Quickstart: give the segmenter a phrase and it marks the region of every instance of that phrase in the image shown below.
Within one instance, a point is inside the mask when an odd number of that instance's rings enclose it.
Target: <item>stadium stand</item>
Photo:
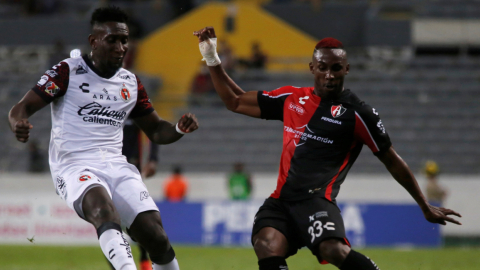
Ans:
[[[480,125],[475,120],[480,114],[480,109],[475,106],[480,100],[480,94],[477,90],[480,77],[480,67],[475,59],[468,59],[435,57],[433,58],[413,58],[403,69],[392,74],[375,70],[358,70],[354,68],[364,65],[364,59],[352,59],[352,70],[347,78],[346,87],[350,88],[380,112],[386,127],[398,152],[411,166],[414,171],[419,171],[420,164],[428,159],[435,159],[441,164],[443,172],[450,173],[471,174],[479,172],[476,158],[479,154],[480,139]],[[200,120],[201,127],[196,134],[183,138],[180,144],[164,147],[161,156],[162,168],[169,168],[171,164],[183,163],[188,171],[224,171],[232,162],[239,161],[246,162],[251,171],[277,171],[282,141],[282,124],[278,122],[253,119],[232,113],[223,108],[191,108]],[[308,74],[293,74],[266,74],[263,81],[245,75],[237,81],[243,89],[272,90],[282,85],[310,86],[312,81]],[[382,164],[365,148],[352,170],[361,173],[377,173],[386,172]]]

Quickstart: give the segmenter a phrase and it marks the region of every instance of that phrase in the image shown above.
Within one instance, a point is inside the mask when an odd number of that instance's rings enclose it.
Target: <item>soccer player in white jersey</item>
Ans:
[[[47,104],[51,104],[52,124],[49,157],[51,173],[57,193],[79,216],[93,225],[97,231],[102,251],[116,269],[129,270],[136,268],[128,242],[123,237],[121,225],[126,227],[130,235],[148,251],[155,270],[175,270],[179,268],[175,255],[164,230],[158,209],[147,190],[136,167],[128,163],[122,153],[122,128],[129,115],[134,118],[135,123],[145,132],[152,142],[159,144],[168,144],[177,141],[186,133],[190,133],[198,128],[198,122],[193,114],[185,114],[176,125],[161,119],[154,110],[142,84],[136,75],[122,68],[123,59],[128,49],[129,30],[127,24],[127,15],[117,7],[108,7],[95,10],[91,20],[91,33],[88,38],[92,52],[81,57],[65,59],[44,74],[33,89],[27,92],[23,99],[10,110],[9,117],[10,126],[19,142],[26,142],[29,137],[29,130],[34,127],[29,123],[28,118]]]

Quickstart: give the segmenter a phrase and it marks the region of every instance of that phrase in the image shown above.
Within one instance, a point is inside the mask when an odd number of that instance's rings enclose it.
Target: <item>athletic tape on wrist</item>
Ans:
[[[180,134],[184,135],[187,133],[183,131],[178,127],[178,122],[175,127],[176,127],[176,132]]]
[[[221,64],[221,61],[216,50],[217,44],[217,38],[210,38],[200,43],[199,44],[199,48],[201,53],[203,57],[202,61],[206,61],[207,66],[216,66]]]

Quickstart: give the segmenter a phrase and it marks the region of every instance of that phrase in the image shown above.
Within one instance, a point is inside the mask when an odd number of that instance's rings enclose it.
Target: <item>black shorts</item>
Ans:
[[[298,249],[307,246],[315,256],[318,254],[318,245],[324,240],[330,238],[338,238],[344,240],[345,244],[349,244],[346,238],[344,225],[340,210],[337,205],[323,198],[318,197],[300,201],[285,201],[273,198],[268,198],[260,208],[255,217],[255,221],[253,226],[252,237],[265,227],[272,227],[282,233],[286,238],[289,245],[289,249],[286,258],[297,253]]]

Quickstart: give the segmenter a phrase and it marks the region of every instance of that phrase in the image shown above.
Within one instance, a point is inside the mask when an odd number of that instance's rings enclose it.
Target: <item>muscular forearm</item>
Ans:
[[[391,159],[385,162],[384,163],[388,170],[396,181],[405,188],[414,199],[423,211],[428,209],[428,204],[414,176],[406,163],[395,153],[398,158]]]
[[[228,75],[220,65],[216,66],[210,66],[209,68],[213,83],[216,91],[228,109],[232,111],[235,111],[239,104],[238,96],[239,96],[245,93]]]
[[[165,121],[161,121],[163,122],[158,123],[156,128],[155,129],[152,133],[153,134],[147,134],[152,143],[159,144],[169,144],[178,141],[181,137],[182,139],[183,135],[177,132],[175,126],[175,125]]]
[[[24,103],[21,102],[12,107],[10,111],[8,116],[10,129],[13,131],[14,128],[13,128],[16,122],[22,119],[27,119],[34,113],[32,112],[28,112],[27,108]]]

